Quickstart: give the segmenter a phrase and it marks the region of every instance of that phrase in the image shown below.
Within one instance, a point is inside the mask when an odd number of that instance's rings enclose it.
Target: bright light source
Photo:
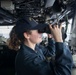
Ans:
[[[9,34],[13,26],[0,26],[0,34],[6,38],[9,38]]]

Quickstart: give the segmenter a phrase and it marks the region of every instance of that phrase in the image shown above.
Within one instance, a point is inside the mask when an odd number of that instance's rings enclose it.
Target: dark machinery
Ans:
[[[9,12],[11,11],[5,9],[0,6],[0,25],[10,25],[14,24],[17,20],[17,19],[21,17],[25,14],[27,16],[29,16],[36,20],[37,22],[42,23],[46,23],[44,22],[54,24],[56,23],[65,21],[65,18],[67,14],[69,19],[73,17],[74,11],[75,0],[8,0],[11,1],[14,6],[14,8],[13,12]],[[6,0],[1,0],[0,3],[1,6],[1,2]]]

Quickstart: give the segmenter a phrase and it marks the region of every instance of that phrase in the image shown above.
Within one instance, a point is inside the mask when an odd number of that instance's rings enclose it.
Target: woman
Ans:
[[[19,19],[16,24],[16,26],[14,26],[10,34],[9,47],[13,49],[18,50],[18,52],[16,58],[15,65],[16,75],[71,75],[72,63],[72,58],[71,54],[69,50],[64,44],[62,38],[61,27],[62,29],[61,25],[59,28],[58,25],[54,25],[52,28],[52,25],[49,25],[50,31],[51,31],[56,43],[55,44],[56,50],[55,63],[50,62],[52,61],[48,62],[46,59],[46,57],[52,56],[51,55],[51,51],[52,51],[54,46],[53,45],[49,39],[49,41],[48,48],[46,49],[43,47],[36,44],[39,44],[42,40],[41,33],[38,32],[39,29],[42,29],[48,25],[44,24],[40,24],[36,23],[33,19],[24,17],[20,19]]]

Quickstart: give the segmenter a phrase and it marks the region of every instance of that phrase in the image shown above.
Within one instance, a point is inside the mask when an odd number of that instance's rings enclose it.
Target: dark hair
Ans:
[[[35,21],[29,17],[24,16],[20,18],[16,21],[16,24],[12,29],[10,33],[9,43],[8,44],[9,48],[13,49],[18,50],[20,45],[21,45],[22,42],[23,44],[26,39],[23,34],[25,32],[29,33],[30,34],[31,34],[31,30],[37,30],[45,28],[47,25],[48,24],[39,24]]]
[[[18,26],[14,26],[11,31],[10,34],[8,42],[8,46],[9,48],[14,50],[18,50],[21,44],[22,43],[23,43],[25,39],[23,33],[22,34],[19,30],[19,27]],[[31,32],[29,31],[31,30],[27,31],[27,32]],[[17,32],[17,30],[18,30],[18,31]]]

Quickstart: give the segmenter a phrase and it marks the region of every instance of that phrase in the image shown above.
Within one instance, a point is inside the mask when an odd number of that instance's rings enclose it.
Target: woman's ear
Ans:
[[[23,34],[26,39],[29,39],[29,34],[25,32]]]

